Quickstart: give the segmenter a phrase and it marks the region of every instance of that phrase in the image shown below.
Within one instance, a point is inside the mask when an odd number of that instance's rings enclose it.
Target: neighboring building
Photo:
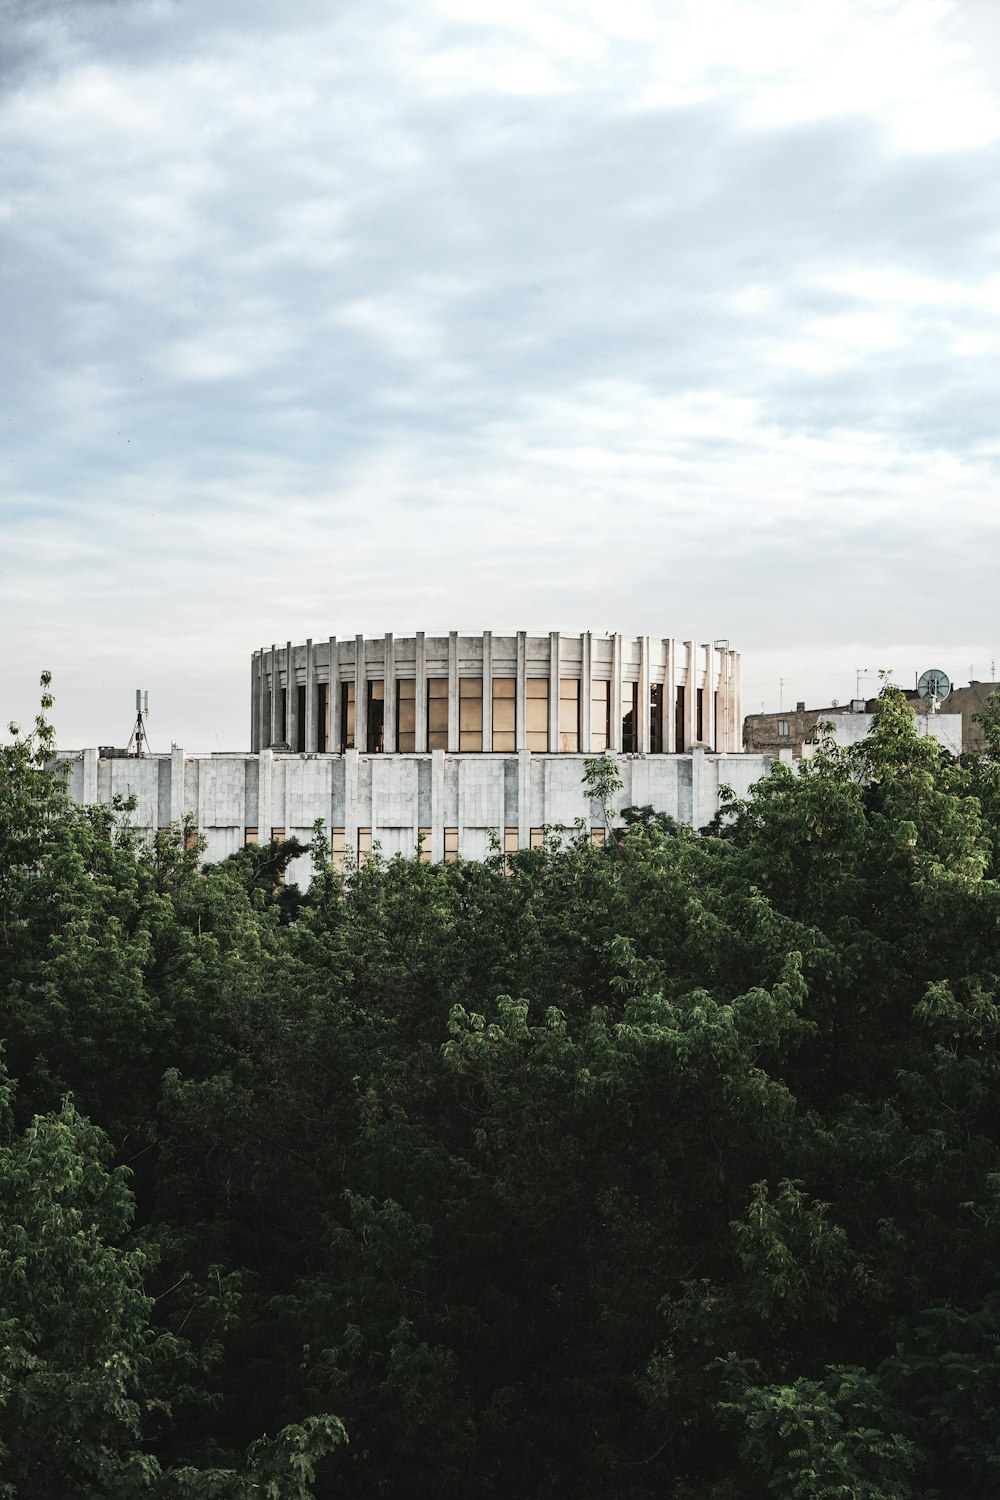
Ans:
[[[189,815],[206,838],[206,858],[217,861],[247,843],[294,835],[305,842],[320,818],[331,836],[336,859],[361,858],[377,843],[384,852],[439,859],[484,857],[493,848],[510,851],[539,843],[545,826],[588,826],[598,840],[606,832],[602,811],[583,794],[584,759],[605,751],[617,757],[624,784],[614,806],[649,805],[689,825],[704,826],[718,811],[720,782],[742,794],[770,768],[769,758],[739,754],[739,655],[728,646],[619,635],[458,635],[354,638],[266,648],[253,654],[251,678],[251,753],[192,757],[176,747],[170,754],[136,757],[92,749],[68,755],[70,792],[83,803],[105,802],[118,793],[138,799],[133,818],[149,835]],[[289,878],[308,879],[308,864],[303,860]]]
[[[820,740],[823,724],[831,724],[833,740],[843,745],[856,743],[870,734],[876,699],[856,699],[850,705],[808,709],[801,700],[793,711],[747,715],[744,721],[743,741],[746,752],[774,755],[783,749],[790,750],[793,760],[813,754]],[[913,692],[905,694],[908,705],[915,716],[918,735],[934,737],[953,754],[958,755],[965,748],[982,748],[981,743],[970,746],[968,729],[967,720],[976,709],[971,706],[956,712],[956,701],[963,689],[943,700],[946,712],[931,713],[929,702]]]

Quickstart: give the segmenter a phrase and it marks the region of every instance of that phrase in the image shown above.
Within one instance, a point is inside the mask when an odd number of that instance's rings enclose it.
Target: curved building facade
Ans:
[[[701,643],[648,636],[549,633],[542,636],[522,631],[514,634],[384,636],[337,638],[261,648],[253,654],[251,672],[251,747],[302,753],[426,754],[437,749],[452,754],[509,754],[525,750],[538,755],[616,753],[651,755],[683,754],[697,746],[725,754],[741,749],[739,655],[724,641]]]

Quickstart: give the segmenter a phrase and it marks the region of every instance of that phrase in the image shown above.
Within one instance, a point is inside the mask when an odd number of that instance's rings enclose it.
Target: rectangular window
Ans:
[[[623,708],[621,750],[626,753],[634,753],[638,748],[638,682],[622,682],[622,702]]]
[[[330,833],[331,843],[331,855],[333,867],[342,874],[344,870],[346,850],[345,828],[332,828]]]
[[[351,681],[341,682],[341,694],[340,747],[341,751],[355,747],[355,683]]]
[[[276,825],[271,828],[271,840],[277,842],[285,840],[285,826]]]
[[[517,827],[506,827],[504,830],[504,850],[505,854],[516,853],[519,847],[519,836]]]
[[[650,753],[662,753],[664,747],[663,740],[663,702],[664,690],[662,684],[653,684],[650,688]]]
[[[370,753],[382,753],[384,749],[384,681],[368,681],[367,686],[367,748]]]
[[[526,685],[526,711],[525,740],[526,748],[533,751],[545,753],[549,750],[548,731],[548,716],[549,682],[548,678],[528,678]]]
[[[448,750],[448,714],[449,686],[447,678],[428,678],[427,683],[427,700],[428,750],[440,749]]]
[[[544,848],[545,837],[544,839],[545,832],[544,827],[532,827],[530,830],[530,848]]]
[[[698,741],[703,741],[704,737],[704,688],[698,688],[696,702],[696,737]]]
[[[259,841],[258,834],[258,827],[247,826],[245,829],[245,846],[257,846]]]
[[[780,737],[787,737],[789,734],[789,721],[783,719],[777,720],[777,732]]]
[[[608,749],[610,738],[610,707],[611,699],[610,690],[611,686],[610,681],[592,681],[591,694],[591,753],[603,753]]]
[[[591,826],[591,842],[593,847],[602,848],[605,846],[606,838],[606,829],[602,826]]]
[[[676,691],[675,714],[675,746],[678,753],[684,752],[686,745],[686,692],[684,686],[677,686]]]
[[[330,741],[329,708],[330,701],[329,684],[320,682],[317,686],[317,703],[316,707],[317,723],[317,749],[323,753],[329,749]]]
[[[516,682],[514,678],[492,678],[493,722],[492,749],[496,751],[514,751],[516,747]]]
[[[367,861],[371,854],[372,848],[372,832],[370,828],[358,828],[358,867],[361,868]]]
[[[280,710],[279,743],[283,744],[287,744],[288,727],[288,689],[283,687],[280,691]]]
[[[444,861],[449,864],[458,860],[458,828],[444,828]]]
[[[306,739],[306,685],[298,685],[296,691],[296,753],[303,753],[307,750]]]
[[[576,679],[560,679],[559,727],[559,750],[565,753],[578,753],[580,742],[580,682]]]
[[[459,750],[471,752],[483,751],[483,678],[461,677],[459,684]]]
[[[419,836],[419,860],[423,863],[430,863],[432,860],[432,849],[431,845],[432,835],[432,831],[430,827],[422,827],[418,830]]]
[[[416,706],[416,679],[398,679],[396,685],[397,739],[397,749],[401,752],[415,752],[416,730],[415,720]]]

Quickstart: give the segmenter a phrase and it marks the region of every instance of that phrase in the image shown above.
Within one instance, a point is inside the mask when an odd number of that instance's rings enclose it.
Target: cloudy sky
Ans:
[[[745,710],[852,696],[858,670],[943,668],[960,683],[1000,665],[1000,519],[1000,3],[984,0],[358,0],[0,0],[0,713],[30,716],[42,667],[54,672],[60,744],[125,743],[138,684],[150,690],[153,747],[240,748],[248,743],[249,654],[256,645],[311,635],[559,627],[729,639],[744,652]]]

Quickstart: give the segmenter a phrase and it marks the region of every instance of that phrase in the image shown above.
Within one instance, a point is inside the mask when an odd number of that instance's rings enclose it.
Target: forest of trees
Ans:
[[[317,829],[314,883],[302,894],[281,879],[296,845],[251,849],[204,870],[183,828],[145,848],[121,810],[71,804],[53,765],[47,686],[38,723],[0,749],[0,1497],[396,1500],[753,1500],[898,1500],[995,1496],[1000,1471],[1000,710],[985,714],[991,753],[953,760],[915,730],[899,692],[884,689],[870,738],[851,753],[828,745],[794,770],[782,765],[701,833],[637,808],[604,850],[573,829],[516,855],[442,865],[372,859],[342,882]]]

